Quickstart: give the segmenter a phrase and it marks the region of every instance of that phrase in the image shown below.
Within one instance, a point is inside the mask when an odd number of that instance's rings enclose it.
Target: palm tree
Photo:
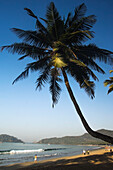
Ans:
[[[62,19],[57,10],[53,2],[51,2],[47,9],[46,15],[46,19],[38,18],[30,9],[26,8],[25,9],[30,16],[36,19],[36,27],[35,31],[25,30],[14,28],[12,30],[17,36],[23,40],[22,43],[15,43],[11,45],[3,46],[2,50],[5,48],[9,52],[14,54],[15,52],[22,56],[18,59],[21,60],[27,57],[33,58],[34,62],[28,63],[25,69],[13,82],[13,84],[19,80],[28,77],[30,71],[32,72],[37,71],[39,76],[37,77],[36,84],[36,89],[42,89],[45,83],[49,83],[49,90],[52,96],[53,106],[57,104],[61,90],[60,83],[64,80],[66,87],[70,97],[81,120],[84,126],[88,133],[94,137],[98,138],[113,144],[113,138],[96,132],[91,129],[88,124],[84,117],[76,100],[70,85],[68,78],[68,76],[72,76],[79,85],[81,89],[82,87],[93,100],[94,96],[94,91],[95,85],[94,81],[99,80],[93,71],[93,70],[104,74],[104,70],[95,62],[98,60],[108,64],[113,63],[112,52],[107,50],[98,48],[97,46],[93,44],[85,45],[84,43],[88,40],[94,38],[94,33],[91,29],[95,23],[96,19],[95,15],[85,16],[86,11],[86,7],[84,3],[79,6],[74,10],[74,14],[68,13],[67,17]]]
[[[105,80],[104,82],[104,86],[111,85],[109,87],[108,94],[112,92],[113,90],[113,77],[109,77],[109,80]],[[113,72],[113,70],[108,71],[111,73]]]

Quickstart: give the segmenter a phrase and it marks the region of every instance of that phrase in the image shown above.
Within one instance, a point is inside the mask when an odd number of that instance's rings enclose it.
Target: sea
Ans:
[[[42,144],[24,143],[0,143],[0,166],[3,166],[11,164],[18,163],[30,162],[34,161],[34,157],[37,153],[38,161],[42,160],[46,160],[48,159],[61,157],[68,156],[77,155],[81,154],[83,150],[92,150],[100,148],[97,146],[87,146],[69,145],[58,145],[46,144]]]

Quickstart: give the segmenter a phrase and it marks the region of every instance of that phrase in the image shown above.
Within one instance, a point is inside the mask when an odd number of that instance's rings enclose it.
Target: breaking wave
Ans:
[[[48,151],[61,150],[66,148],[49,148],[51,149],[48,148],[46,149],[38,149],[32,150],[34,149],[28,150],[0,150],[0,155],[5,154],[25,154],[30,153],[41,152]]]
[[[0,151],[0,154],[23,154],[30,153],[41,152],[45,151],[42,149],[38,149],[36,150],[4,150]]]

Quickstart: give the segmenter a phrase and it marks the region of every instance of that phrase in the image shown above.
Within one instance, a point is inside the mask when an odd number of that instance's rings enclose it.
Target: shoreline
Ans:
[[[21,169],[25,170],[36,169],[40,170],[42,169],[46,170],[63,169],[61,170],[70,169],[80,170],[83,169],[90,170],[92,167],[92,170],[103,169],[103,170],[107,169],[111,170],[113,167],[113,152],[110,152],[110,150],[106,150],[102,148],[101,149],[91,150],[89,155],[83,155],[83,154],[72,156],[67,156],[58,158],[54,158],[46,160],[37,161],[36,163],[34,162],[30,162],[20,163],[12,164],[5,166],[1,166],[0,169],[3,170],[14,170]],[[113,147],[110,148],[113,150]]]
[[[7,149],[2,152],[1,150],[0,155],[0,167],[2,166],[6,166],[14,164],[19,164],[23,163],[32,162],[34,161],[34,157],[36,153],[38,157],[38,162],[43,160],[47,160],[52,159],[65,157],[70,156],[68,157],[72,156],[82,154],[84,148],[87,152],[87,150],[95,150],[100,149],[104,146],[96,145],[75,145],[75,147],[72,145],[68,148],[67,144],[66,146],[60,145],[61,146],[55,145],[56,146],[52,145],[50,147],[40,145],[42,146],[38,146],[38,148],[32,149],[31,145],[29,150],[29,148],[28,147],[27,151],[25,147],[21,149]],[[37,153],[41,151],[43,153],[39,154],[41,153]],[[6,156],[1,156],[4,154],[6,154]],[[53,152],[48,152],[50,151],[52,151]],[[64,149],[68,149],[66,150],[64,150]],[[56,151],[59,150],[61,151]],[[63,150],[62,152],[62,148]],[[47,152],[45,152],[46,150]]]

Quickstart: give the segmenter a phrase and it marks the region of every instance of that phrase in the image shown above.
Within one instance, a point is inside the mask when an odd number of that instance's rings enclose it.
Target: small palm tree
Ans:
[[[96,132],[92,130],[89,126],[82,113],[73,93],[68,79],[68,75],[73,77],[75,81],[79,84],[80,88],[83,88],[90,97],[94,99],[94,91],[95,85],[94,81],[98,80],[97,76],[94,74],[93,70],[97,71],[104,74],[104,71],[96,62],[97,59],[105,63],[113,63],[113,59],[111,55],[113,53],[107,50],[98,48],[95,44],[84,45],[84,42],[94,37],[94,32],[90,30],[95,23],[96,19],[95,15],[85,16],[86,11],[86,7],[84,3],[79,6],[75,9],[74,14],[68,13],[67,18],[62,19],[57,10],[53,2],[51,2],[47,9],[46,15],[46,19],[38,18],[30,9],[26,8],[25,9],[31,17],[36,19],[36,31],[26,31],[21,29],[13,28],[12,31],[17,34],[18,37],[23,39],[23,43],[15,43],[11,45],[1,47],[3,51],[4,47],[5,49],[12,53],[17,53],[23,56],[18,59],[21,60],[27,57],[33,58],[34,62],[27,64],[25,69],[13,82],[13,84],[19,80],[28,77],[29,71],[33,72],[34,71],[38,71],[38,75],[36,82],[36,88],[41,89],[45,83],[49,82],[49,89],[52,96],[53,106],[58,102],[59,97],[61,90],[60,83],[64,80],[66,87],[70,97],[81,120],[84,126],[88,133],[94,137],[98,138],[113,144],[113,138]],[[41,23],[44,22],[44,24]]]
[[[104,82],[104,86],[111,85],[109,87],[108,94],[112,92],[113,90],[113,77],[109,77],[109,80],[105,80]],[[113,70],[108,71],[111,73],[113,72]]]

